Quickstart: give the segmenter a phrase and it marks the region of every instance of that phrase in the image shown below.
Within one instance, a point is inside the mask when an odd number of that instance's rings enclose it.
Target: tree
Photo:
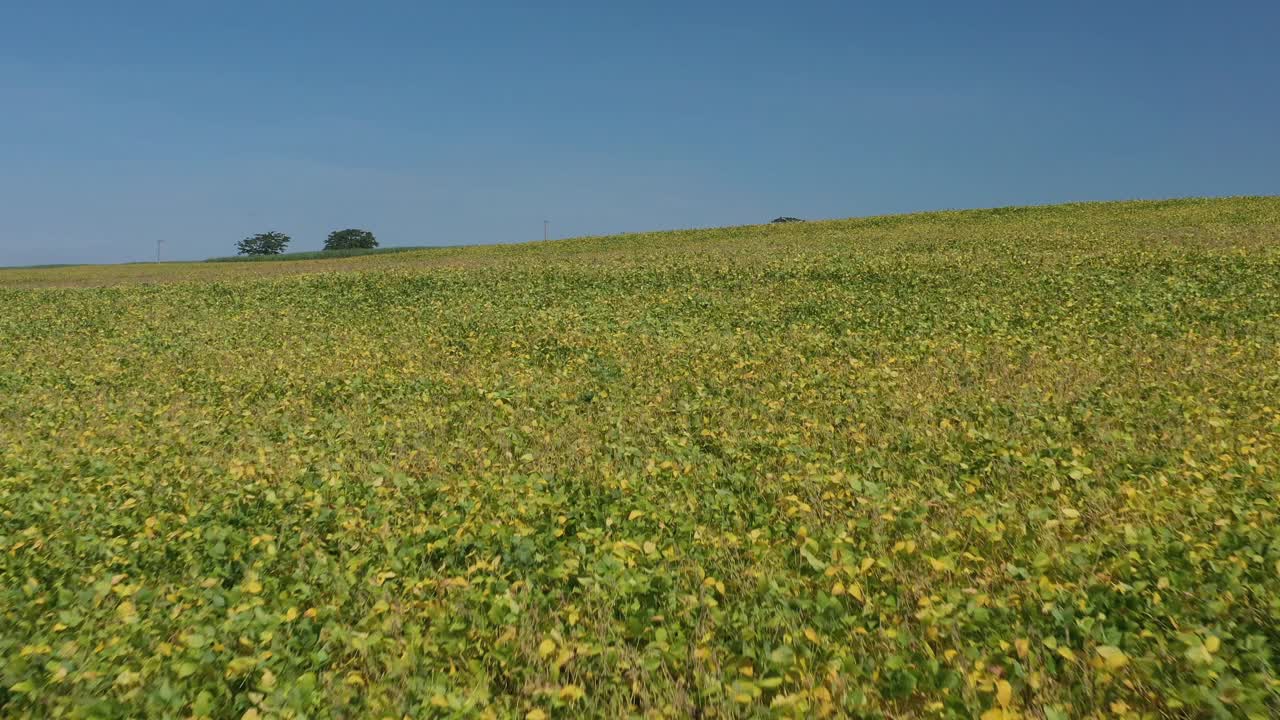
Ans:
[[[239,241],[237,245],[238,253],[242,255],[277,255],[283,253],[291,238],[286,234],[274,231],[257,234]]]
[[[369,231],[357,229],[345,229],[331,232],[325,242],[324,250],[367,249],[376,248],[378,244],[373,234]]]

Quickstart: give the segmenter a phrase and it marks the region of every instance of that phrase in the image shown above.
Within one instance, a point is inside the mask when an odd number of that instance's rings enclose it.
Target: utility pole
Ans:
[[[544,219],[544,241],[548,240],[549,234],[548,227],[549,229],[549,221]]]
[[[156,263],[161,263],[161,246],[164,241],[161,239],[156,239]]]

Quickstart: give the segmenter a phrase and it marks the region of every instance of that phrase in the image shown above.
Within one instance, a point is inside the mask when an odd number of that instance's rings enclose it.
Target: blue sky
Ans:
[[[0,18],[0,264],[144,261],[164,238],[167,259],[194,259],[232,253],[237,239],[270,228],[293,235],[292,250],[317,249],[332,228],[367,227],[386,245],[513,242],[540,238],[544,218],[558,236],[762,222],[781,214],[813,218],[1092,199],[1280,193],[1280,3],[1273,2],[672,2],[614,3],[592,2],[79,2],[8,3]]]

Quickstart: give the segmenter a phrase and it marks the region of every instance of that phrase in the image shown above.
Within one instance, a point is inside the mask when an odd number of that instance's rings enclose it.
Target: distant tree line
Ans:
[[[238,255],[278,255],[283,253],[291,240],[289,235],[275,231],[268,231],[242,239],[237,244]],[[359,229],[346,229],[330,232],[324,244],[323,250],[373,249],[379,246],[375,237],[370,231]]]

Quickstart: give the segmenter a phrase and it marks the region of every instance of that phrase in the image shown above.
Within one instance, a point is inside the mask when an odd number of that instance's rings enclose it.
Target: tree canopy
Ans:
[[[378,244],[373,234],[367,230],[355,229],[345,229],[331,232],[325,242],[323,250],[364,249],[376,248]]]
[[[242,239],[237,244],[238,255],[277,255],[283,253],[291,238],[286,234],[274,231],[268,231]]]

